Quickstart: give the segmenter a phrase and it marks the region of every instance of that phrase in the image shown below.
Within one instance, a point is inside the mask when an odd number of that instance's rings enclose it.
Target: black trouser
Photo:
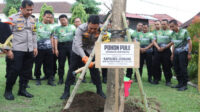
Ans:
[[[107,79],[107,70],[109,69],[105,68],[102,68],[102,75],[103,79]]]
[[[184,51],[185,52],[176,53],[175,51],[174,55],[173,64],[174,64],[174,68],[177,78],[179,84],[186,86],[188,81],[188,75],[187,71],[188,61],[188,57],[187,59],[188,52]]]
[[[160,82],[162,76],[161,65],[158,70],[157,68],[157,73],[160,73],[158,74],[157,75],[157,76]],[[155,55],[156,55],[157,49],[154,45],[152,48],[153,48],[153,60]]]
[[[35,70],[34,74],[36,78],[36,79],[40,79],[41,73],[41,67],[43,64],[43,70],[45,74],[46,77],[47,75],[47,78],[52,78],[53,74],[53,56],[52,49],[40,50],[39,48],[38,53],[38,54],[35,59]]]
[[[160,52],[156,51],[153,58],[153,73],[154,79],[155,81],[159,81],[161,76],[160,75],[160,70],[162,64],[162,67],[166,81],[166,82],[170,82],[172,77],[171,64],[172,66],[171,62],[171,58],[170,60],[171,55],[171,51],[168,47],[168,49],[166,49],[162,52]]]
[[[126,73],[126,77],[130,78],[131,80],[133,72],[133,68],[127,68]],[[135,78],[136,78],[136,77],[135,76]]]
[[[151,79],[152,77],[152,52],[147,52],[145,53],[140,53],[140,66],[139,70],[141,77],[142,75],[144,62],[146,62],[148,75],[148,79]]]
[[[70,58],[71,62],[74,62],[70,64],[68,72],[67,77],[65,84],[66,87],[68,87],[73,84],[73,83],[75,79],[75,77],[72,73],[72,72],[85,65],[82,61],[82,58],[76,54],[72,51],[71,58],[71,60]],[[94,84],[97,85],[101,85],[100,74],[99,70],[98,69],[93,67],[93,68],[88,69],[90,70],[90,72],[91,78]]]
[[[34,59],[33,52],[27,52],[17,51],[13,51],[14,57],[14,59],[12,60],[8,60],[10,61],[10,65],[9,72],[8,71],[6,77],[7,79],[6,83],[6,87],[8,90],[12,90],[12,88],[15,83],[18,76],[18,74],[20,78],[19,82],[20,86],[26,86],[28,82],[28,80],[30,80],[32,76],[32,71],[33,61]]]
[[[55,78],[55,74],[57,73],[57,61],[58,57],[54,54],[53,55],[53,75]]]
[[[5,77],[7,78],[7,73],[8,75],[11,69],[12,60],[7,57],[5,58],[6,64],[6,73]]]
[[[70,60],[72,48],[72,42],[59,42],[58,45],[58,52],[59,50],[58,61],[59,65],[58,70],[58,74],[60,79],[63,79],[64,74],[65,70],[64,71],[65,66],[66,58],[68,58],[68,64],[70,67]]]

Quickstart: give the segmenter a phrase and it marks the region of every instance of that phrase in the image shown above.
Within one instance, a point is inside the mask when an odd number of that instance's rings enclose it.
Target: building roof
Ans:
[[[138,14],[136,14],[126,13],[126,17],[131,18],[143,19],[147,19],[143,17]]]
[[[169,21],[174,19],[177,20],[179,27],[182,23],[180,21],[166,14],[154,14],[153,17],[157,18],[159,20],[167,19]]]
[[[155,20],[159,20],[166,19],[170,21],[170,20],[175,19],[176,21],[176,19],[166,14],[156,14],[152,15],[144,14],[136,14],[132,13],[134,14],[130,13],[126,13],[126,17],[131,18],[141,19],[145,19],[149,20],[149,24],[153,24]],[[179,25],[183,24],[181,22],[177,20]]]
[[[190,19],[181,25],[182,28],[186,28],[191,24],[193,19],[194,19],[194,17],[199,16],[200,16],[200,11],[199,13],[195,15],[195,16]]]
[[[72,6],[73,5],[67,2],[35,2],[34,4],[34,8],[33,13],[40,13],[40,10],[43,4],[46,3],[48,5],[52,6],[54,9],[54,13],[70,13],[70,10]],[[0,4],[0,13],[3,13],[3,9],[5,6],[5,4]]]

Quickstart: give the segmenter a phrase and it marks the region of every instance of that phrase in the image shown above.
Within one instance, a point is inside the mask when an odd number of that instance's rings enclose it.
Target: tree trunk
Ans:
[[[124,110],[124,87],[123,83],[124,71],[123,69],[108,69],[107,84],[107,97],[105,105],[104,112],[123,112]],[[125,12],[126,4],[126,0],[113,0],[112,15],[112,30],[122,30],[124,27],[122,17],[122,12]],[[113,42],[117,42],[125,40],[121,37],[117,38],[112,38],[111,41]],[[116,87],[118,88],[117,90],[115,89]],[[117,95],[118,97],[115,96]],[[116,82],[117,80],[117,84]],[[117,92],[119,93],[116,93]]]

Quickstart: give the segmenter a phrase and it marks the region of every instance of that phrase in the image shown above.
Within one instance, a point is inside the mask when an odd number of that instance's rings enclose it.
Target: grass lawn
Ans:
[[[59,85],[55,87],[48,86],[46,81],[42,81],[42,85],[40,86],[36,86],[34,81],[30,81],[29,85],[30,85],[31,88],[26,89],[35,96],[34,98],[30,99],[24,97],[18,96],[17,97],[18,85],[18,80],[16,83],[14,87],[13,92],[15,99],[14,101],[9,101],[5,100],[3,96],[5,87],[5,62],[3,57],[0,57],[0,112],[59,112],[62,107],[62,105],[63,101],[59,99],[63,91],[64,87],[64,85]],[[199,95],[197,89],[190,86],[188,90],[183,92],[179,92],[176,90],[165,86],[165,83],[163,78],[162,81],[159,85],[152,85],[147,82],[147,80],[146,69],[143,75],[143,83],[146,94],[148,98],[155,98],[161,105],[162,112],[200,112],[200,93]],[[85,83],[87,84],[81,84],[80,88],[79,88],[78,92],[81,93],[87,90],[88,91],[96,91],[95,86],[90,83]],[[140,96],[138,87],[137,83],[133,83],[132,86],[130,95],[132,96],[130,97],[135,97],[140,99]],[[87,73],[87,82],[91,81],[90,80],[90,77]],[[104,83],[103,86],[104,91],[106,91],[106,86]],[[177,84],[175,80],[173,80],[173,84]],[[56,82],[58,81],[58,77],[56,77]],[[66,66],[66,70],[67,72],[67,68]]]

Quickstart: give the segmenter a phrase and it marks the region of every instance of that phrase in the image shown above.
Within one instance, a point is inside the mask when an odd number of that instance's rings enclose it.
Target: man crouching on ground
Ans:
[[[69,97],[70,95],[70,87],[73,83],[75,79],[75,78],[72,73],[74,71],[79,68],[83,66],[87,63],[88,59],[88,57],[92,51],[93,47],[94,49],[95,42],[98,38],[100,31],[99,22],[100,24],[99,17],[100,16],[95,15],[91,15],[88,20],[88,23],[83,24],[78,27],[76,31],[75,37],[73,41],[72,50],[71,59],[70,59],[72,63],[70,65],[69,70],[67,75],[67,79],[66,79],[64,92],[60,99],[65,99]],[[92,61],[89,66],[91,77],[93,81],[96,86],[97,90],[97,94],[105,98],[105,96],[102,90],[102,86],[100,78],[100,74],[99,70],[94,67],[94,63]]]

